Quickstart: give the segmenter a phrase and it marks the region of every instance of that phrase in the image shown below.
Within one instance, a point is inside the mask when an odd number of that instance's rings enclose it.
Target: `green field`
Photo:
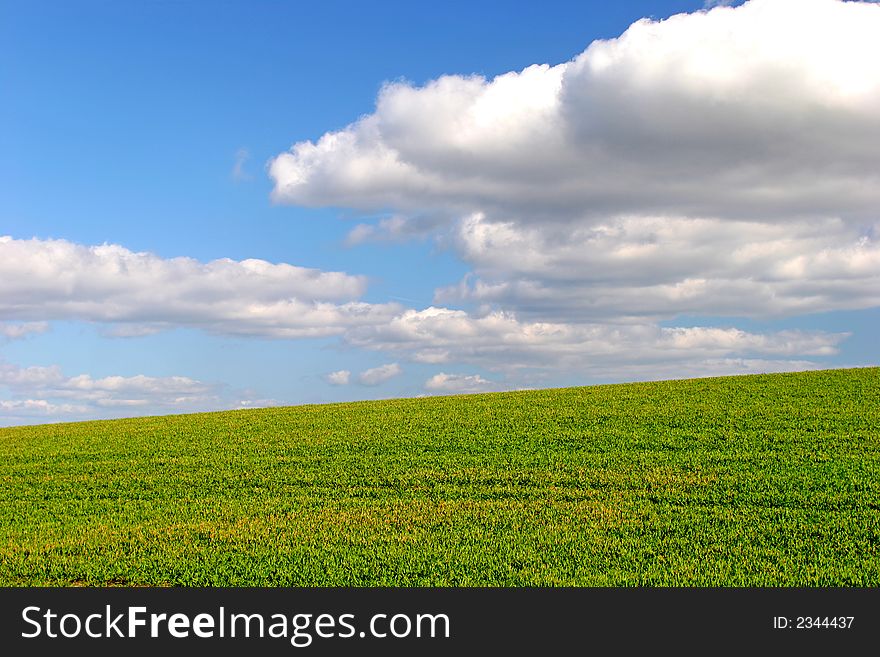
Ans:
[[[279,585],[536,586],[542,585],[880,586],[880,368],[870,368],[285,408],[0,429],[0,585]]]

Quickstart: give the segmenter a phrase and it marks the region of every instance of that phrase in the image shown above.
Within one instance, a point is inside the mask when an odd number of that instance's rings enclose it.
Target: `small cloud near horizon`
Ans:
[[[327,383],[334,386],[340,386],[349,384],[351,373],[349,370],[339,370],[327,374],[323,377]]]
[[[361,373],[358,378],[358,382],[362,385],[369,386],[374,386],[385,382],[403,373],[402,368],[396,363],[390,363],[366,370]]]

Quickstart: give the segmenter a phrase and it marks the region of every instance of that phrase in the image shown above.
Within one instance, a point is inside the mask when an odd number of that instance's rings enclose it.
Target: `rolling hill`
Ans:
[[[252,410],[0,429],[0,585],[365,586],[629,586],[880,586],[880,367]]]

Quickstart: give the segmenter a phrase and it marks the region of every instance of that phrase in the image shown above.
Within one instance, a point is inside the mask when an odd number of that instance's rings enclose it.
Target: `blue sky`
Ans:
[[[864,147],[880,130],[874,38],[880,6],[826,1],[757,0],[740,7],[705,7],[702,2],[205,3],[167,0],[144,2],[0,2],[0,175],[4,181],[0,209],[0,268],[0,425],[254,406],[876,364],[880,289],[875,149]]]

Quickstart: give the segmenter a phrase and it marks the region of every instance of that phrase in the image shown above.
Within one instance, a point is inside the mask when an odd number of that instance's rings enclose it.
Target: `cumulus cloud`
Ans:
[[[340,370],[329,373],[325,375],[325,380],[331,385],[337,386],[346,385],[350,383],[351,372],[348,370]]]
[[[433,393],[442,394],[461,394],[485,392],[498,389],[498,385],[478,375],[470,375],[450,374],[442,372],[433,376],[426,381],[424,385],[425,389]]]
[[[153,254],[133,252],[119,245],[85,246],[62,240],[20,240],[0,236],[0,316],[32,320],[74,319],[130,325],[115,328],[116,335],[136,335],[174,325],[199,328],[218,333],[286,338],[340,335],[347,327],[389,319],[400,308],[395,304],[372,304],[356,301],[366,288],[366,278],[339,272],[329,272],[255,259],[241,260],[220,259],[205,263],[189,258],[162,258]]]
[[[232,390],[221,384],[207,383],[183,376],[154,377],[145,375],[93,377],[87,374],[67,377],[58,366],[36,366],[24,367],[0,361],[0,389],[6,389],[10,398],[0,400],[0,423],[9,424],[39,420],[69,420],[160,413],[217,410],[242,407],[275,405],[274,400],[258,400],[248,393]]]
[[[58,366],[33,366],[23,368],[9,363],[0,363],[0,385],[11,388],[16,394],[32,395],[37,394],[55,399],[62,398],[93,403],[100,406],[141,405],[156,403],[163,405],[174,405],[203,400],[217,393],[217,387],[184,377],[113,376],[94,378],[86,374],[70,377],[65,376]]]
[[[48,331],[49,326],[47,322],[26,322],[22,323],[4,322],[0,321],[0,337],[11,340],[15,339],[19,339],[32,334],[40,334]]]
[[[368,386],[375,386],[385,382],[403,373],[402,369],[396,362],[379,366],[375,368],[368,369],[364,371],[357,377],[360,384]]]
[[[875,239],[876,229],[861,231],[838,219],[794,222],[787,226],[730,220],[671,217],[622,217],[597,225],[523,226],[508,222],[490,222],[480,213],[460,220],[455,233],[455,248],[475,270],[458,284],[436,290],[436,303],[470,302],[487,304],[538,317],[609,321],[623,318],[664,319],[683,314],[735,316],[781,316],[880,306],[880,243]]]
[[[464,311],[432,307],[422,311],[406,311],[387,324],[351,330],[345,337],[352,345],[367,349],[408,354],[414,360],[427,363],[473,363],[493,370],[512,371],[523,368],[550,368],[589,375],[592,369],[606,368],[610,365],[668,363],[763,356],[827,356],[836,353],[839,344],[848,334],[792,330],[764,334],[747,332],[736,328],[690,327],[666,328],[651,324],[603,324],[544,322],[522,322],[510,313],[494,312],[481,316],[473,316]]]
[[[351,232],[350,243],[419,234],[409,218],[426,215],[452,226],[450,243],[477,271],[462,284],[437,291],[436,303],[472,301],[546,318],[672,317],[680,313],[758,316],[799,314],[872,307],[880,303],[880,251],[876,208],[880,201],[880,67],[880,4],[829,0],[756,0],[742,5],[636,22],[619,38],[594,42],[573,60],[556,66],[536,65],[491,79],[447,74],[420,87],[398,82],[383,87],[374,112],[316,142],[301,142],[272,161],[275,200],[306,205],[344,205],[364,210],[389,209],[396,214],[376,225],[361,224]]]
[[[399,82],[387,84],[379,95],[375,111],[340,131],[328,133],[316,142],[301,142],[271,162],[277,202],[406,211],[485,212],[490,219],[523,222],[592,218],[599,222],[609,214],[661,214],[786,222],[802,216],[841,216],[852,222],[874,217],[880,196],[880,154],[874,146],[880,139],[880,57],[880,5],[832,0],[753,0],[743,6],[676,15],[662,21],[639,20],[617,39],[596,41],[571,61],[554,66],[543,64],[488,79],[477,76],[445,75],[421,87]]]

